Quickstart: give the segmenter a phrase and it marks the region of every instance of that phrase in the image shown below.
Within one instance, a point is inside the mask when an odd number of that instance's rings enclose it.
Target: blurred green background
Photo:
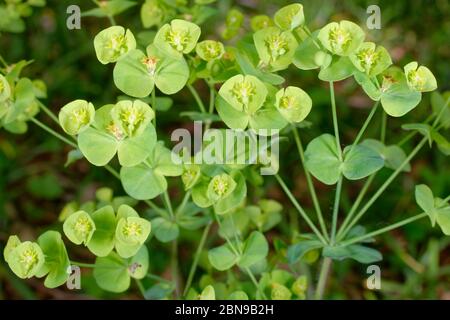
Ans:
[[[118,196],[124,194],[120,184],[105,171],[91,166],[85,161],[79,161],[66,169],[64,165],[69,148],[31,124],[28,134],[15,135],[0,130],[0,251],[10,234],[19,234],[26,238],[32,238],[50,227],[59,228],[57,218],[65,203],[72,200],[88,201],[94,198],[96,189],[104,186],[113,188]],[[0,53],[10,64],[23,59],[35,61],[23,72],[27,77],[43,79],[48,87],[48,99],[44,102],[56,113],[66,103],[75,99],[85,99],[98,104],[114,102],[121,93],[113,85],[112,66],[101,65],[96,59],[92,41],[96,33],[110,25],[106,18],[83,17],[81,30],[68,30],[66,26],[67,6],[78,3],[83,12],[96,6],[90,1],[47,0],[46,7],[35,9],[32,16],[25,19],[26,29],[23,33],[2,33],[0,37]],[[367,30],[369,40],[386,46],[395,64],[401,66],[414,59],[430,68],[435,75],[441,92],[450,90],[450,5],[448,0],[356,1],[307,0],[302,2],[308,26],[313,31],[332,21],[347,19],[354,21],[366,29],[367,7],[376,3],[381,9],[381,30]],[[443,236],[439,229],[430,229],[429,222],[424,219],[380,238],[378,248],[384,253],[384,260],[379,264],[382,272],[382,290],[376,291],[365,290],[366,267],[345,261],[335,265],[326,297],[338,299],[450,299],[450,238]],[[450,161],[435,149],[425,148],[413,162],[411,172],[399,177],[363,220],[374,229],[418,212],[413,196],[414,184],[423,183],[433,186],[434,194],[445,195],[450,191]],[[23,281],[13,275],[0,259],[0,299],[47,299],[108,298],[117,297],[100,291],[87,272],[82,292],[63,289],[47,290],[39,279]],[[286,75],[288,84],[299,86],[309,93],[313,101],[314,109],[308,119],[315,125],[303,132],[305,142],[332,128],[327,84],[319,82],[315,71],[305,72],[290,68]],[[357,133],[366,116],[371,102],[351,79],[338,83],[336,88],[338,109],[343,142],[348,144]],[[220,0],[211,6],[219,9],[202,27],[202,34],[217,38],[222,30],[227,9],[236,6],[249,17],[258,14],[272,15],[277,9],[292,1]],[[307,187],[296,152],[288,152],[294,147],[291,141],[282,145],[281,170],[289,179],[294,194],[307,206],[311,206],[307,191]],[[183,110],[195,110],[195,104],[187,89],[174,96],[174,105],[169,111],[161,113],[158,120],[158,134],[162,137],[189,120],[178,115]],[[423,121],[430,113],[430,96],[425,94],[420,106],[401,120],[389,118],[387,143],[397,143],[404,134],[400,124]],[[139,15],[140,3],[116,18],[117,22],[137,32],[143,30]],[[155,271],[164,274],[168,257],[164,250],[153,250],[150,257]],[[266,189],[253,191],[266,194],[289,206],[282,192],[271,179],[266,179]],[[348,209],[362,184],[356,183],[351,186],[347,185],[342,209]],[[282,238],[288,235],[293,222],[286,211],[286,220],[272,233]],[[333,192],[318,184],[321,201],[332,205]],[[86,252],[78,249],[69,253],[81,259],[91,259]],[[187,244],[181,248],[180,255],[190,255],[195,248]],[[390,172],[381,172],[373,185],[380,185]],[[378,119],[369,128],[369,134],[377,135]],[[199,84],[200,93],[207,101],[208,95],[207,87]],[[123,298],[139,297],[133,287]],[[56,129],[44,113],[40,113],[40,119]],[[172,197],[179,197],[175,186],[171,189]],[[406,148],[410,148],[417,140],[413,139]]]

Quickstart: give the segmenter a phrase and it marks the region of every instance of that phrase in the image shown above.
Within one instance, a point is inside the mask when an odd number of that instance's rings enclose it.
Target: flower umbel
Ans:
[[[28,278],[35,276],[43,264],[45,259],[41,249],[38,244],[32,242],[26,241],[20,244],[9,253],[7,261],[12,271],[18,276],[23,279]]]
[[[284,55],[288,50],[288,43],[284,35],[280,33],[281,34],[272,34],[267,37],[265,41],[266,45],[271,56],[272,60],[277,60],[279,57]]]
[[[144,57],[141,62],[146,66],[148,73],[152,76],[155,74],[156,70],[157,64],[159,60],[157,57],[151,56],[153,57]]]
[[[232,89],[232,93],[239,102],[245,105],[248,105],[252,98],[256,93],[256,88],[251,82],[246,79],[245,79],[241,82],[235,83]]]
[[[63,225],[63,229],[65,234],[69,239],[71,241],[76,244],[83,244],[87,245],[91,239],[93,234],[96,229],[94,222],[88,213],[84,211],[78,211],[69,216],[66,220]]]
[[[167,32],[165,36],[165,40],[172,46],[172,48],[180,52],[184,52],[183,51],[186,47],[189,41],[189,31],[187,30],[174,30],[174,28],[170,28]]]
[[[228,196],[236,187],[236,183],[233,178],[229,175],[224,173],[219,175],[214,176],[210,182],[208,188],[208,197],[213,201],[218,201]]]
[[[110,126],[109,131],[119,140],[124,138],[124,136],[131,137],[140,135],[146,128],[154,116],[154,112],[149,105],[139,100],[131,101],[125,100],[117,103],[111,111],[111,115],[113,119],[113,126]]]
[[[142,245],[147,238],[150,232],[150,222],[142,218],[138,217],[128,217],[126,218],[121,218],[118,223],[116,231],[116,236],[119,241],[128,245]]]
[[[329,33],[329,40],[332,47],[335,51],[345,51],[346,49],[349,45],[351,41],[351,37],[350,33],[339,26],[335,26],[337,27],[332,28]]]

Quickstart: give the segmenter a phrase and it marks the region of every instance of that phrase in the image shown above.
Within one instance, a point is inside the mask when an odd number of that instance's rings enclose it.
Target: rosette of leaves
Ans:
[[[78,145],[82,153],[89,162],[97,166],[104,166],[113,158],[116,153],[118,154],[119,163],[123,166],[135,166],[145,160],[151,153],[156,143],[156,132],[151,122],[155,115],[153,109],[147,104],[139,100],[132,101],[128,100],[123,100],[114,105],[105,105],[96,111],[94,120],[91,126],[83,130],[78,136]]]
[[[270,27],[257,31],[253,36],[256,49],[263,65],[269,66],[271,71],[277,71],[285,69],[291,64],[296,48],[298,44],[293,34],[289,31],[284,31],[276,27]]]
[[[265,135],[270,135],[270,129],[281,129],[287,125],[287,122],[275,106],[275,102],[276,88],[265,84],[254,76],[248,75],[236,75],[225,82],[219,90],[219,94],[216,100],[216,107],[220,117],[225,123],[229,127],[233,129],[245,129],[249,126],[253,129],[267,129],[269,132]],[[258,134],[263,134],[259,131]]]
[[[142,163],[136,166],[128,167],[122,167],[120,174],[122,184],[126,192],[135,199],[144,200],[152,199],[161,194],[167,190],[167,182],[166,177],[171,177],[180,176],[183,171],[181,160],[177,155],[165,147],[161,143],[157,143],[151,155]]]
[[[158,31],[153,42],[156,47],[172,57],[177,59],[182,58],[183,54],[187,54],[194,50],[201,33],[201,28],[194,23],[179,19],[174,19],[168,24],[163,25]]]
[[[168,95],[173,94],[181,90],[185,85],[189,77],[189,68],[184,58],[174,58],[164,53],[153,45],[149,45],[146,50],[146,54],[137,49],[130,51],[124,58],[117,62],[113,72],[115,85],[122,91],[130,96],[141,98],[148,96],[153,91],[155,86],[162,92]]]
[[[450,206],[449,202],[442,199],[434,196],[432,190],[428,186],[421,184],[423,185],[417,185],[415,189],[415,198],[417,203],[422,210],[427,214],[430,219],[433,228],[437,223],[445,235],[450,235]]]
[[[360,144],[346,147],[343,153],[343,159],[340,160],[338,151],[335,137],[329,134],[324,134],[310,141],[305,151],[305,165],[309,172],[316,178],[323,183],[328,185],[332,185],[336,183],[342,175],[350,180],[358,180],[368,176],[382,168],[384,165],[384,160],[379,153],[368,147]]]
[[[241,172],[237,170],[233,170],[228,173],[220,169],[217,169],[212,172],[201,176],[198,183],[192,188],[192,199],[196,205],[202,208],[206,208],[212,206],[217,214],[223,214],[237,207],[242,203],[246,196],[247,190],[245,178]]]
[[[241,268],[244,269],[251,267],[262,261],[267,257],[269,248],[267,241],[263,234],[257,231],[253,231],[244,242],[234,242],[233,247],[228,243],[212,249],[208,251],[208,257],[209,261],[214,268],[220,271],[224,271],[229,269],[236,265]]]
[[[99,287],[107,291],[118,293],[126,291],[130,285],[131,278],[138,279],[143,279],[147,274],[149,266],[149,258],[148,249],[143,245],[134,256],[130,258],[123,258],[113,251],[107,257],[97,257],[93,271],[93,275]]]
[[[113,26],[101,31],[94,39],[94,46],[97,58],[102,64],[106,64],[116,62],[124,56],[130,51],[136,48],[136,41],[131,31],[120,26]]]
[[[421,100],[421,92],[414,89],[410,86],[404,72],[400,68],[392,66],[377,76],[371,78],[366,74],[361,72],[355,73],[355,79],[362,87],[366,93],[372,100],[380,102],[385,112],[389,115],[395,117],[401,117],[416,107]]]
[[[10,236],[4,250],[4,258],[10,268],[19,278],[24,279],[30,278],[37,275],[43,267],[45,261],[45,257],[40,246],[37,243],[28,241],[22,242],[20,240],[17,236]]]

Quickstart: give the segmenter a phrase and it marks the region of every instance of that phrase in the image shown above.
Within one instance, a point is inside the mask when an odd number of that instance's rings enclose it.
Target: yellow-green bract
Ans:
[[[173,94],[181,90],[185,85],[189,76],[189,68],[184,58],[174,58],[160,50],[152,44],[147,47],[146,54],[137,49],[129,52],[124,58],[117,62],[113,73],[115,85],[122,91],[131,96],[141,98],[148,96],[153,91],[155,86],[165,94]]]
[[[380,46],[376,46],[375,43],[369,42],[364,42],[355,52],[350,55],[350,58],[353,63],[360,71],[364,72],[371,77],[375,76],[379,74],[389,67],[393,63],[387,51],[384,47]]]
[[[151,121],[154,117],[154,112],[149,105],[139,100],[131,101],[125,100],[113,105],[106,105],[96,111],[95,118],[93,125],[79,134],[78,139],[78,144],[81,151],[88,161],[97,166],[105,166],[113,157],[117,152],[119,161],[122,166],[133,166],[137,165],[146,159],[152,151],[156,142],[156,133]]]
[[[220,59],[224,53],[225,52],[223,44],[220,42],[212,40],[206,40],[199,42],[196,46],[196,52],[198,56],[202,59],[206,61],[211,61],[216,59]]]
[[[305,20],[304,16],[303,7],[301,4],[296,3],[288,5],[280,9],[275,13],[274,18],[275,24],[280,28],[284,30],[293,30],[303,24]]]
[[[90,124],[94,121],[95,111],[94,106],[90,103],[84,100],[76,100],[67,104],[60,110],[59,115],[59,121],[61,126],[65,132],[71,135],[76,135],[88,128]]]
[[[435,78],[431,71],[427,67],[423,66],[418,66],[418,63],[414,61],[407,64],[404,68],[405,73],[407,82],[410,88],[415,91],[423,92],[434,91],[437,87],[437,83]]]
[[[102,31],[95,37],[94,42],[95,51],[98,59],[102,64],[106,64],[118,61],[121,58],[131,50],[136,48],[136,42],[134,37],[130,30],[126,30],[120,26],[112,26]]]
[[[312,106],[312,101],[308,94],[300,88],[290,86],[285,89],[281,89],[277,92],[276,97],[276,106],[278,110],[285,119],[289,122],[293,123],[297,123],[303,121],[307,116],[311,110]]]
[[[30,241],[21,242],[17,236],[13,236],[9,238],[9,239],[4,251],[4,256],[5,260],[8,264],[12,271],[19,277],[23,279],[32,277],[36,275],[40,270],[44,264],[45,260],[42,250],[38,244]]]
[[[253,37],[258,54],[263,63],[271,67],[271,71],[276,71],[286,69],[291,64],[296,48],[298,44],[291,31],[284,31],[276,27],[267,27],[269,28],[262,29],[256,32]]]
[[[194,23],[178,19],[174,19],[168,24],[166,24],[159,29],[155,37],[154,42],[155,46],[174,58],[181,58],[183,54],[187,54],[194,49],[201,34],[201,29]]]
[[[6,100],[10,97],[11,93],[10,85],[9,84],[5,77],[1,74],[0,75],[0,102],[2,102]]]
[[[365,35],[363,31],[359,26],[352,22],[343,20],[338,23],[334,22],[328,24],[321,29],[318,35],[318,38],[324,47],[332,53],[341,56],[348,56],[356,51],[362,43],[364,41]]]

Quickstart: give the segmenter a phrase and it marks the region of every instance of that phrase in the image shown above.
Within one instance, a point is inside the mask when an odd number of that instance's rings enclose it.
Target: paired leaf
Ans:
[[[331,258],[335,260],[353,259],[361,263],[366,264],[377,262],[382,260],[382,256],[380,252],[374,249],[367,247],[359,245],[350,245],[343,247],[336,247],[328,246],[323,249],[323,256]]]
[[[361,179],[375,172],[384,166],[384,159],[376,152],[371,149],[361,145],[349,146],[344,150],[343,161],[340,161],[334,136],[328,134],[324,134],[310,142],[305,152],[305,165],[312,175],[322,182],[329,185],[335,184],[342,173],[348,180],[356,180]]]

